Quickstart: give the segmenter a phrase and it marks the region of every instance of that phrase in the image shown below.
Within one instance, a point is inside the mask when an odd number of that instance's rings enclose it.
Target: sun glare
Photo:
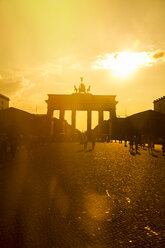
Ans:
[[[97,69],[102,69],[111,70],[116,76],[121,77],[125,77],[130,75],[134,72],[141,66],[148,65],[150,61],[150,59],[149,55],[145,52],[138,53],[126,52],[119,52],[121,53],[111,54],[106,54],[106,58],[104,59],[99,58],[97,65],[94,67]]]

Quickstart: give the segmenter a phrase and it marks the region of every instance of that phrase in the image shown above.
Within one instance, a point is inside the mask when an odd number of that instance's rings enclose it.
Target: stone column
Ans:
[[[112,139],[114,134],[113,132],[114,122],[116,118],[116,110],[114,109],[112,109],[108,112],[110,113],[109,126],[109,139]]]
[[[76,110],[72,110],[71,124],[72,128],[72,135],[74,135],[76,126]]]
[[[103,121],[103,110],[99,110],[99,123],[100,125]]]
[[[53,109],[49,108],[47,110],[47,115],[49,119],[50,117],[50,120],[53,116]]]
[[[109,111],[109,121],[111,118],[111,111]]]
[[[61,109],[60,112],[60,118],[61,126],[60,130],[61,128],[60,132],[63,133],[64,131],[64,120],[65,114],[65,110]]]
[[[103,125],[102,127],[103,123],[103,110],[99,110],[99,120],[98,124],[99,124],[98,128],[98,132],[99,138],[102,138],[103,134]]]
[[[91,113],[92,115],[91,110],[88,110],[87,113],[87,131],[88,137],[90,135],[91,131]]]
[[[53,109],[49,108],[48,108],[47,112],[48,126],[48,135],[50,139],[53,135],[54,133],[54,126],[53,113]]]
[[[116,111],[117,110],[113,109],[111,110],[110,111],[110,117],[113,121],[116,117]]]
[[[60,110],[60,120],[63,121],[64,121],[65,111],[64,110]]]

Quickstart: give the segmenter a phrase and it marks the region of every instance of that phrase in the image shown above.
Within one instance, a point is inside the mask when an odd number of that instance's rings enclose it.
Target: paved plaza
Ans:
[[[137,155],[129,153],[129,148],[120,143],[97,143],[95,148],[92,152],[90,143],[86,151],[83,150],[83,146],[75,143],[54,143],[36,147],[29,151],[24,147],[19,150],[14,161],[8,161],[0,165],[0,242],[0,247],[38,248],[107,248],[130,247],[165,247],[165,157],[162,156],[161,150],[157,146],[153,155],[150,155],[147,150],[140,149]]]

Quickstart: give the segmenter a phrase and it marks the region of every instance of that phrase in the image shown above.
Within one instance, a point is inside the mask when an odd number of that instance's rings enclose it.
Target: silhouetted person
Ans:
[[[88,141],[88,138],[86,134],[83,134],[83,139],[84,151],[87,147]]]
[[[141,148],[143,148],[144,150],[145,146],[145,136],[142,134],[140,138],[140,144]]]
[[[140,143],[140,136],[138,135],[134,137],[135,149],[136,153],[138,153],[138,146]]]
[[[153,143],[151,139],[149,139],[148,142],[148,148],[149,154],[152,154],[153,152]]]
[[[133,150],[133,146],[134,142],[133,141],[133,137],[131,137],[129,143],[129,147],[130,145],[129,150],[131,153]]]
[[[165,155],[165,138],[163,139],[162,148],[162,153],[164,157]]]
[[[91,139],[92,146],[92,150],[94,150],[95,146],[96,139],[95,134],[96,133],[92,132]]]
[[[134,141],[135,147],[135,151],[137,154],[138,148],[137,136],[134,136]]]

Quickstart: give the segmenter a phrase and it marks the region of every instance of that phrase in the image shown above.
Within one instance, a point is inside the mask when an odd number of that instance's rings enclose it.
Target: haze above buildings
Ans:
[[[11,100],[11,105],[18,108],[34,113],[46,113],[46,103],[43,101],[47,99],[47,93],[54,93],[58,94],[63,93],[69,94],[73,92],[73,85],[79,85],[79,77],[84,75],[84,81],[87,85],[91,84],[91,93],[96,94],[115,94],[119,102],[117,106],[117,115],[131,114],[148,109],[152,109],[154,100],[164,95],[165,89],[165,64],[164,59],[165,37],[165,18],[164,14],[165,8],[165,1],[161,0],[130,1],[108,0],[99,1],[95,0],[73,1],[68,1],[64,0],[58,1],[49,0],[37,1],[6,0],[0,2],[0,23],[1,29],[0,52],[0,92],[8,96]],[[129,59],[131,54],[139,56],[145,53],[151,59],[137,65],[132,73],[119,77],[114,72],[112,64],[107,61],[107,58],[113,57],[115,64],[117,60],[122,70],[125,63],[128,69],[133,63]],[[121,63],[119,59],[123,51],[129,54]],[[84,118],[81,113],[80,122]]]

